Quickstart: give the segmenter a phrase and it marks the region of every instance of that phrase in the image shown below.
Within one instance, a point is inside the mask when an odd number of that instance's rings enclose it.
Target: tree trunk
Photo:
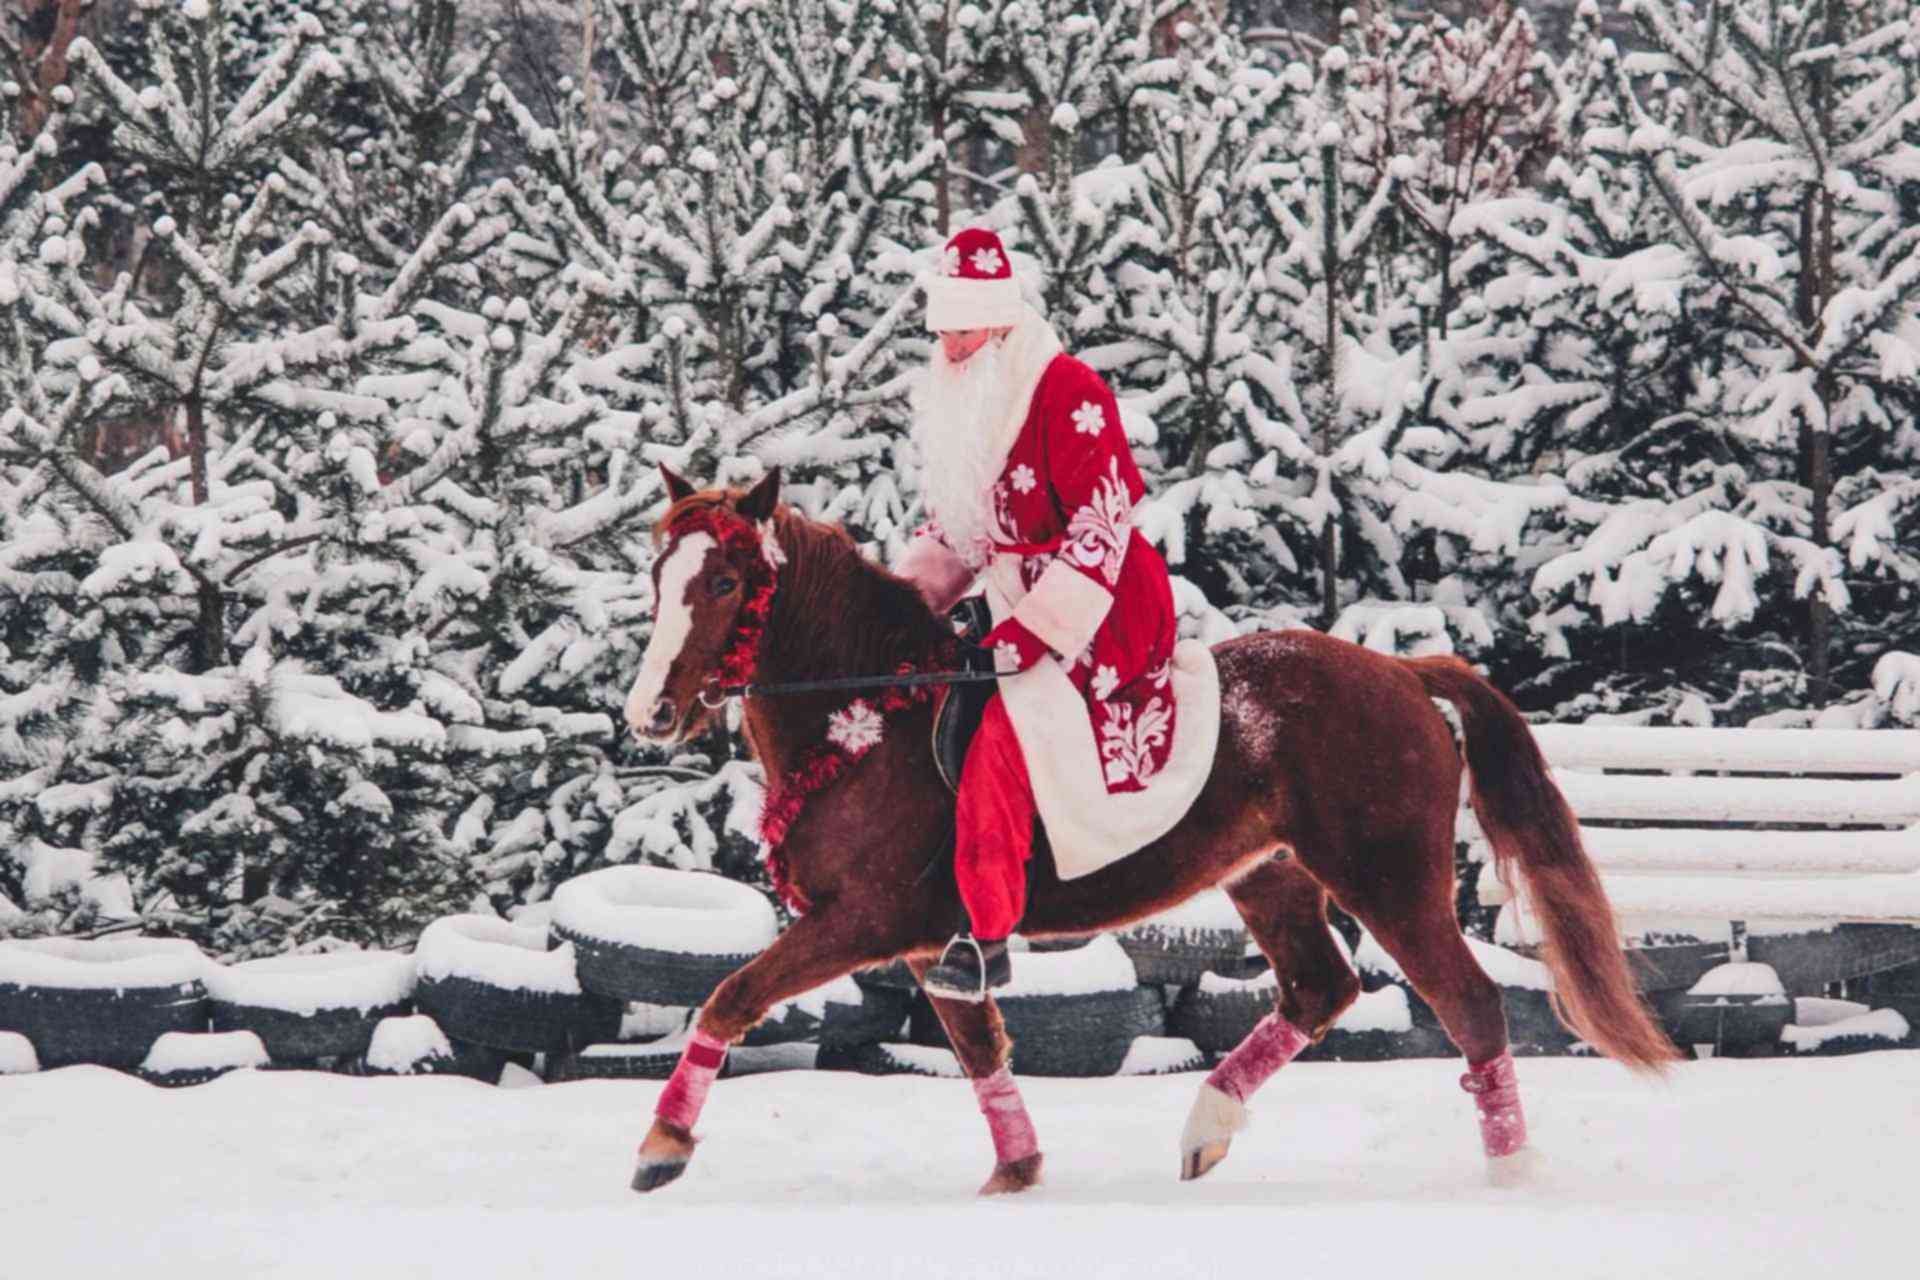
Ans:
[[[1334,448],[1339,401],[1338,322],[1340,295],[1338,275],[1338,248],[1341,237],[1339,221],[1338,147],[1325,145],[1321,149],[1322,167],[1322,269],[1325,292],[1322,374],[1325,407],[1320,422],[1318,449],[1323,465],[1329,468],[1328,483],[1331,498],[1330,458]],[[1323,626],[1331,628],[1337,619],[1339,608],[1337,569],[1339,546],[1339,520],[1335,513],[1326,514],[1321,535],[1322,596],[1321,606]]]
[[[50,113],[52,90],[67,78],[69,48],[77,32],[84,0],[25,0],[21,50],[22,72],[31,76],[32,82],[19,117],[21,140],[29,141],[38,134]]]
[[[942,157],[935,173],[935,193],[936,229],[943,242],[949,236],[952,216],[951,159],[945,152],[950,107],[946,82],[949,24],[954,0],[945,0],[940,14],[931,25],[926,46],[934,59],[929,71],[930,127],[934,141],[942,147]]]
[[[202,577],[196,589],[199,616],[200,670],[204,672],[222,664],[225,659],[224,614],[221,592],[216,582]],[[186,409],[192,497],[196,506],[205,506],[211,500],[204,405],[197,395],[186,400]]]

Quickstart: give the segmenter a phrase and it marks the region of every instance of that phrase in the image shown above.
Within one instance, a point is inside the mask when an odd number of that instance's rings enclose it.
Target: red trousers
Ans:
[[[955,867],[959,893],[968,912],[975,936],[983,940],[1001,940],[1014,930],[1025,910],[1026,863],[1030,855],[1036,807],[1023,753],[1001,697],[996,695],[986,706],[981,724],[967,752],[957,798]]]

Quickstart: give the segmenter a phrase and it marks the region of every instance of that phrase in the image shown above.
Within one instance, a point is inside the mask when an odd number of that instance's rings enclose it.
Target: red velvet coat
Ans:
[[[1050,652],[1061,661],[1089,716],[1108,794],[1140,790],[1167,762],[1176,715],[1169,677],[1177,630],[1168,572],[1161,556],[1131,524],[1131,510],[1145,490],[1125,439],[1114,395],[1095,371],[1069,355],[1059,354],[1047,365],[1035,388],[1026,423],[1012,445],[993,492],[994,523],[986,582],[1012,610],[988,636],[1003,669],[1025,670]],[[946,542],[936,524],[921,531]]]

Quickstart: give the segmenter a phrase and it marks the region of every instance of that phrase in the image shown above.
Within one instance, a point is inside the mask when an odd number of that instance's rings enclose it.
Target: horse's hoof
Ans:
[[[981,1188],[979,1194],[985,1196],[1013,1193],[1029,1189],[1041,1181],[1042,1155],[1037,1153],[1017,1160],[997,1164],[990,1178]]]
[[[1230,1148],[1230,1141],[1221,1140],[1184,1153],[1182,1162],[1181,1181],[1196,1180],[1209,1172],[1225,1158]]]
[[[1538,1170],[1540,1162],[1536,1149],[1528,1146],[1505,1156],[1489,1156],[1486,1161],[1488,1182],[1492,1187],[1511,1188],[1525,1185],[1531,1181]]]
[[[653,1191],[679,1178],[684,1172],[691,1158],[695,1143],[691,1134],[666,1121],[656,1119],[639,1148],[637,1166],[631,1185],[634,1191],[642,1193]]]
[[[685,1160],[661,1161],[650,1161],[643,1159],[637,1165],[631,1184],[633,1191],[645,1194],[658,1189],[678,1179],[685,1171],[689,1162]]]

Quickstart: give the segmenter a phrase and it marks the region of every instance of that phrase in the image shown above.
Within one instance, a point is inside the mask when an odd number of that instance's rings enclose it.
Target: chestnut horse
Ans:
[[[1475,962],[1455,919],[1453,853],[1462,759],[1438,698],[1460,714],[1473,805],[1504,880],[1517,867],[1529,892],[1564,1021],[1598,1050],[1634,1068],[1656,1070],[1678,1055],[1638,999],[1600,883],[1525,723],[1505,697],[1454,657],[1397,659],[1310,631],[1249,634],[1215,646],[1223,709],[1216,758],[1200,798],[1166,836],[1094,874],[1062,882],[1041,836],[1035,842],[1025,937],[1081,936],[1122,926],[1222,885],[1278,976],[1277,1007],[1206,1079],[1182,1139],[1182,1177],[1199,1177],[1225,1156],[1248,1094],[1303,1047],[1326,1033],[1362,990],[1329,931],[1329,899],[1360,921],[1395,960],[1466,1058],[1490,1169],[1511,1172],[1526,1143],[1500,991]],[[951,631],[910,584],[862,557],[846,533],[779,505],[777,471],[749,491],[697,491],[667,470],[671,506],[656,528],[656,626],[625,712],[637,735],[674,742],[707,728],[725,686],[937,668],[953,647]],[[770,948],[725,980],[706,1003],[640,1150],[634,1189],[648,1191],[680,1177],[693,1151],[693,1123],[730,1046],[775,1004],[856,970],[904,957],[917,977],[964,915],[950,874],[924,874],[950,843],[955,811],[930,752],[930,703],[899,698],[874,742],[791,815],[781,847],[788,894],[807,908]],[[1019,1190],[1039,1180],[1041,1152],[1007,1065],[1011,1046],[995,1004],[932,1001],[989,1123],[997,1164],[983,1192]],[[818,752],[848,694],[745,698],[743,730],[773,789]]]

